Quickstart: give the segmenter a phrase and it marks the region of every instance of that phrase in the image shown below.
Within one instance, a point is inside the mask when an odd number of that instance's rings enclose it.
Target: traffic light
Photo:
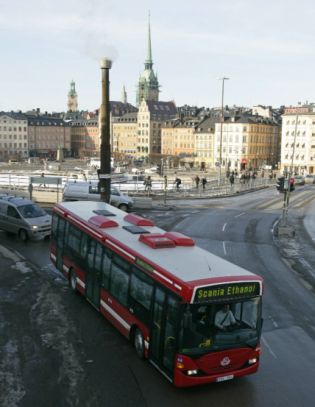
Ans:
[[[284,192],[284,189],[285,177],[279,177],[277,181],[277,183],[276,187],[279,192]]]
[[[290,178],[289,182],[290,192],[295,190],[294,182],[295,182],[294,178]]]

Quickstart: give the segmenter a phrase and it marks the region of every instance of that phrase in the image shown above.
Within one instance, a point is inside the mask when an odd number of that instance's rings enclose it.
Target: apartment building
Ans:
[[[207,118],[200,123],[196,126],[195,137],[195,158],[194,165],[202,169],[209,169],[215,167],[214,147],[215,133],[215,128],[216,118]]]
[[[63,150],[63,156],[66,157],[71,155],[71,126],[60,117],[55,117],[51,115],[38,113],[36,114],[26,114],[28,125],[28,130],[29,152],[31,156],[39,156],[57,158],[57,150]]]
[[[221,162],[222,167],[233,170],[255,169],[259,169],[267,165],[276,168],[278,161],[279,125],[272,119],[256,115],[242,114],[243,115],[225,118],[224,122],[215,124],[214,154],[216,163]]]
[[[311,104],[302,106],[285,108],[284,114],[282,115],[281,150],[281,171],[288,171],[299,174],[315,174],[315,105]]]
[[[150,101],[141,100],[137,117],[138,128],[137,131],[138,138],[137,139],[137,158],[143,159],[151,155],[161,155],[161,130],[163,123],[176,118],[177,114],[176,106],[174,102]]]
[[[161,129],[161,154],[164,156],[176,157],[180,159],[182,163],[193,164],[195,155],[195,128],[198,122],[192,119],[182,120],[177,119],[165,123]]]
[[[127,113],[120,117],[116,118],[115,122],[112,123],[112,154],[114,158],[118,159],[131,158],[135,158],[137,155],[137,142],[138,138],[137,131],[138,127],[137,122],[137,112],[130,112],[132,113]]]
[[[100,144],[99,129],[98,118],[94,118],[90,119],[83,119],[75,120],[71,121],[71,148],[73,156],[82,158],[87,157],[93,157],[99,155],[100,149]]]
[[[27,117],[21,113],[9,112],[0,112],[0,161],[6,161],[9,159],[24,159],[29,156],[28,137],[28,128]]]

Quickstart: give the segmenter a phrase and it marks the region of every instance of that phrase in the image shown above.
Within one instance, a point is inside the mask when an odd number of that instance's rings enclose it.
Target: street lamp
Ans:
[[[100,66],[102,74],[102,97],[99,115],[100,125],[100,138],[101,142],[100,149],[100,169],[99,180],[101,200],[108,203],[110,202],[110,197],[111,181],[110,177],[111,169],[110,129],[110,116],[109,93],[109,71],[112,65],[112,61],[106,58],[102,58],[100,61]]]
[[[223,130],[224,114],[224,84],[225,80],[229,80],[229,78],[227,77],[223,77],[218,79],[222,81],[221,101],[221,113],[220,132],[220,140],[219,159],[219,184],[221,184],[221,177],[222,157],[222,134]]]

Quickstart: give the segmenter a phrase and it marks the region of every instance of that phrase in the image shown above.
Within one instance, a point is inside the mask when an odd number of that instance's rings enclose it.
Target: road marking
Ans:
[[[226,257],[227,254],[225,242],[223,240],[223,248],[224,254]]]
[[[227,225],[227,224],[226,222],[223,226],[222,231],[224,232]]]
[[[271,348],[268,344],[264,337],[262,337],[262,341],[269,351],[272,356],[276,359],[277,359],[277,357],[275,353],[273,352]]]
[[[245,215],[245,212],[243,212],[239,214],[234,217],[235,218],[237,218],[243,215]]]

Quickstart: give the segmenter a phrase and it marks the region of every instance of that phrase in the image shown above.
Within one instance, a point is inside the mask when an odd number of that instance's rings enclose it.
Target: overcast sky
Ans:
[[[315,101],[315,0],[194,0],[7,0],[0,0],[0,110],[25,110],[39,107],[48,111],[65,111],[67,104],[67,95],[71,80],[75,81],[79,99],[79,109],[95,110],[100,104],[101,86],[100,57],[108,56],[114,60],[110,75],[110,100],[121,100],[122,86],[126,87],[129,102],[135,104],[137,80],[144,68],[147,38],[148,13],[150,9],[153,63],[161,86],[160,101],[174,100],[178,106],[185,104],[212,107],[221,105],[221,82],[217,79],[223,76],[231,78],[225,85],[225,104],[248,106],[259,104],[276,106],[285,105],[294,105],[298,102]]]

